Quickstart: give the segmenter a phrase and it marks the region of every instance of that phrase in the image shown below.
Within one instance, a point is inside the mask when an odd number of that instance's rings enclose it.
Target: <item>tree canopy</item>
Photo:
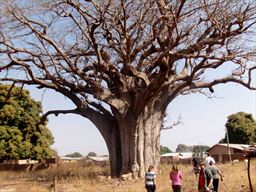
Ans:
[[[178,144],[176,150],[176,152],[192,152],[193,148],[193,146],[189,146],[184,144]]]
[[[35,101],[30,97],[29,92],[19,87],[13,87],[8,85],[4,85],[0,84],[0,159],[41,159],[51,157],[53,151],[51,150],[50,146],[53,142],[53,138],[48,128],[42,125],[37,126],[37,123],[40,122],[41,114],[42,111],[40,103]]]
[[[252,114],[247,113],[243,112],[239,112],[229,116],[225,126],[228,132],[229,140],[230,143],[241,144],[254,144],[256,141],[256,122],[252,115]],[[227,132],[224,139],[219,142],[226,143],[227,141]]]
[[[97,128],[103,137],[109,151],[110,157],[111,174],[115,176],[128,172],[135,162],[140,166],[140,176],[144,174],[150,164],[157,168],[160,161],[160,133],[166,110],[169,104],[182,94],[201,93],[211,97],[215,86],[228,83],[237,83],[249,89],[255,89],[251,81],[256,69],[255,63],[256,51],[255,41],[256,9],[256,0],[243,1],[239,0],[126,0],[84,0],[65,0],[43,1],[32,0],[18,1],[5,1],[1,0],[0,34],[0,80],[22,84],[35,85],[40,89],[44,88],[54,90],[62,94],[74,103],[75,108],[67,110],[53,110],[46,113],[44,117],[52,114],[71,113],[78,114],[90,120]]]
[[[193,145],[193,150],[192,150],[195,155],[196,153],[196,156],[198,156],[202,157],[204,152],[206,152],[210,147],[206,145],[195,145],[194,147]]]
[[[173,151],[168,148],[168,147],[160,145],[160,153],[161,155],[166,153],[170,153]]]
[[[176,150],[176,152],[192,152],[196,154],[200,154],[204,152],[211,147],[208,146],[206,145],[194,145],[190,146],[183,144],[178,144]]]
[[[65,155],[65,157],[69,157],[76,158],[83,157],[82,154],[79,153],[79,152],[75,152],[70,154]]]
[[[96,157],[98,155],[94,152],[90,152],[86,155],[89,156]]]

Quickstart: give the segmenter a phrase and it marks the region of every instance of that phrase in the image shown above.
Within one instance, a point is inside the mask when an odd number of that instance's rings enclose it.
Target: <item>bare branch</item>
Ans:
[[[167,124],[163,122],[162,126],[161,127],[161,131],[164,130],[169,130],[176,126],[180,124],[182,124],[182,119],[180,115],[178,119],[178,120],[174,122],[170,125],[165,125]]]
[[[1,23],[0,51],[1,55],[0,71],[4,75],[0,77],[1,81],[12,81],[24,84],[31,84],[52,89],[61,93],[71,99],[77,107],[84,106],[89,106],[102,114],[113,115],[113,110],[123,115],[127,112],[127,108],[134,106],[140,106],[135,111],[140,113],[152,98],[167,94],[162,102],[166,104],[178,95],[196,92],[205,94],[205,90],[213,93],[215,85],[232,82],[240,84],[250,89],[256,89],[252,84],[252,78],[255,73],[255,66],[256,50],[252,38],[255,34],[256,16],[256,6],[254,2],[241,2],[237,0],[207,1],[197,0],[193,1],[166,1],[162,0],[154,1],[138,0],[122,1],[80,1],[75,0],[51,2],[37,5],[39,7],[28,8],[24,5],[8,4],[4,3],[2,8],[6,8]],[[218,74],[225,65],[231,66],[225,77],[207,75],[211,70]]]
[[[38,125],[42,124],[44,125],[47,120],[47,118],[49,115],[53,115],[58,116],[60,114],[67,114],[71,113],[78,114],[80,113],[78,108],[74,109],[68,110],[53,110],[49,111],[42,115],[40,122],[39,121]]]

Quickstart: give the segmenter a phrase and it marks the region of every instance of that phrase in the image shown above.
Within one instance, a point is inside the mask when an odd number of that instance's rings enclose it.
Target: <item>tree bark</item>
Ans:
[[[104,136],[105,139],[106,137],[105,142],[106,142],[109,153],[110,167],[111,177],[120,177],[121,171],[122,173],[122,169],[121,165],[122,163],[121,148],[121,144],[118,129],[112,129],[112,133],[107,136]]]
[[[158,111],[154,112],[148,109],[146,109],[141,117],[138,122],[138,130],[137,145],[136,150],[137,148],[137,161],[140,167],[140,169],[139,173],[140,177],[144,176],[145,172],[150,165],[152,165],[156,168],[154,169],[157,170],[159,165],[160,159],[160,130],[164,114],[163,111]]]
[[[132,111],[127,112],[125,116],[119,116],[116,122],[116,128],[112,129],[112,133],[104,133],[103,136],[107,145],[109,152],[110,157],[110,161],[111,177],[119,177],[123,174],[130,172],[133,164],[138,164],[140,169],[139,170],[139,176],[143,177],[149,165],[153,165],[157,171],[159,165],[160,159],[160,131],[162,120],[164,116],[164,109],[157,110],[153,105],[151,106],[148,105],[139,115],[136,114]]]

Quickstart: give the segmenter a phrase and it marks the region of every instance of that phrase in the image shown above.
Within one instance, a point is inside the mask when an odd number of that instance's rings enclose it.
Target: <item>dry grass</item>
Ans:
[[[126,181],[122,181],[118,179],[109,179],[106,177],[98,177],[98,175],[108,175],[108,167],[91,166],[71,163],[73,164],[65,164],[58,167],[46,170],[26,173],[27,172],[0,172],[0,192],[47,192],[54,191],[54,178],[57,178],[57,192],[141,192],[145,191],[144,186],[144,180],[142,179]],[[220,192],[245,192],[249,191],[248,186],[249,186],[248,181],[246,166],[244,162],[233,164],[221,164],[217,166],[222,170],[224,177],[224,181],[220,183]],[[183,172],[183,192],[197,192],[197,180],[192,171],[192,166],[179,165],[179,169]],[[169,178],[170,165],[162,165],[157,176],[157,192],[165,192],[172,191]],[[256,161],[252,161],[251,168],[251,175],[254,188],[256,190]]]

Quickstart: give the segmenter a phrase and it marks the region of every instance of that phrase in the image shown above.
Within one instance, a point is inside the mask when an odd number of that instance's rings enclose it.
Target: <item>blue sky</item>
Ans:
[[[216,98],[210,99],[202,95],[195,94],[193,95],[180,96],[171,103],[168,108],[168,115],[171,119],[171,121],[176,121],[180,115],[183,123],[170,130],[161,131],[161,144],[175,150],[178,144],[195,145],[201,144],[210,146],[216,143],[225,136],[225,124],[229,115],[242,111],[256,115],[256,93],[238,85],[232,84],[226,84],[215,87],[215,94]],[[57,117],[50,115],[48,126],[52,133],[55,139],[53,147],[61,155],[76,152],[86,155],[90,152],[95,152],[100,155],[107,154],[107,149],[104,141],[97,129],[91,122],[83,117],[76,115],[60,115]],[[50,90],[45,92],[42,102],[44,111],[59,109],[71,109],[75,107],[73,105],[68,99],[53,91]],[[225,76],[227,72],[231,72],[231,67],[229,62],[227,62],[217,70],[214,69],[206,71],[205,75],[209,78],[208,80],[217,76]],[[41,100],[43,92],[27,86],[33,98],[39,101]],[[255,45],[254,40],[251,45]]]
[[[255,102],[256,98],[256,91],[251,91],[239,85],[231,84],[224,85],[214,88],[216,97],[212,99],[210,99],[202,95],[192,95],[182,96],[169,105],[168,111],[170,115],[173,114],[176,120],[180,114],[182,117],[182,124],[177,126],[171,130],[161,133],[161,144],[169,147],[173,150],[175,150],[177,145],[181,143],[189,145],[197,145],[201,144],[211,146],[215,144],[224,137],[225,133],[225,124],[229,115],[242,111],[253,114],[254,118],[256,111],[256,106]]]
[[[178,144],[195,145],[201,144],[210,146],[218,142],[225,135],[225,124],[229,115],[240,111],[242,111],[253,114],[254,118],[256,113],[256,91],[251,91],[239,85],[231,84],[216,86],[214,95],[217,97],[210,99],[203,95],[193,94],[184,96],[180,96],[169,105],[168,110],[168,118],[171,122],[177,120],[180,115],[183,123],[170,130],[164,130],[161,134],[161,144],[168,147],[172,150],[175,150]],[[49,117],[48,126],[52,133],[55,139],[55,142],[53,148],[57,150],[60,155],[64,155],[69,153],[78,152],[86,156],[91,151],[95,152],[99,155],[108,154],[104,140],[94,125],[88,120],[78,115],[60,115],[56,117],[53,115]],[[75,107],[73,105],[68,99],[57,93],[50,90],[45,92],[42,102],[44,112],[53,109],[70,109]],[[32,97],[40,102],[42,98],[42,92],[30,87],[25,88],[29,88]]]

